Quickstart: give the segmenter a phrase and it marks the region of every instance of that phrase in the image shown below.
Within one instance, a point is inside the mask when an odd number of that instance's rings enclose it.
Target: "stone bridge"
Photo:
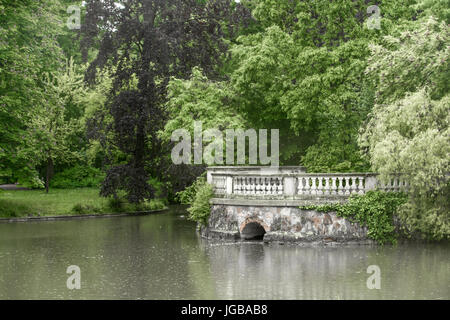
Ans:
[[[255,166],[239,167],[208,167],[207,172],[207,180],[213,187],[215,196],[211,201],[211,213],[207,227],[200,228],[201,235],[208,238],[225,239],[262,239],[267,242],[271,241],[288,242],[317,242],[324,243],[351,242],[369,242],[366,227],[337,216],[334,212],[324,213],[313,210],[305,210],[298,207],[307,205],[345,202],[351,194],[364,194],[370,190],[379,189],[387,191],[396,191],[407,188],[407,183],[399,178],[394,178],[388,183],[383,183],[377,179],[377,174],[369,173],[329,173],[325,174],[315,173],[307,173],[303,167],[259,167]]]

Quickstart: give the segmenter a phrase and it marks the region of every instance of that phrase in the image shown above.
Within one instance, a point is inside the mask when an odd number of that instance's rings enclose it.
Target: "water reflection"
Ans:
[[[176,207],[167,213],[142,217],[109,218],[66,221],[10,224],[0,224],[0,299],[7,299],[183,299],[364,299],[450,299],[450,260],[448,245],[415,245],[392,247],[342,247],[332,248],[271,245],[256,242],[236,243],[222,243],[206,241],[198,238],[194,231],[196,226],[181,216],[186,214],[183,208]],[[67,290],[66,285],[66,268],[73,263],[81,268],[81,290]],[[368,290],[365,282],[369,276],[366,272],[368,265],[378,265],[381,270],[381,290]]]
[[[245,243],[237,245],[212,245],[205,242],[202,247],[208,255],[217,286],[224,289],[217,292],[220,299],[383,299],[448,299],[450,295],[450,267],[448,246],[408,246],[379,248],[375,247],[342,247],[332,248],[267,245],[255,243]],[[368,265],[378,265],[381,270],[381,290],[367,290],[366,282],[370,274],[366,274]]]

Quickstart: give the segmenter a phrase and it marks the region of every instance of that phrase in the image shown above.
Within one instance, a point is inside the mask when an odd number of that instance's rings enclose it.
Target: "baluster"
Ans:
[[[389,179],[388,190],[389,191],[393,191],[394,187],[393,188],[394,183],[394,179],[390,177]]]
[[[345,183],[345,195],[350,195],[350,178],[348,177],[344,177]]]
[[[338,186],[337,189],[337,193],[340,195],[344,195],[345,193],[344,187],[343,184],[344,184],[343,181],[344,179],[341,177],[337,177],[337,182]]]
[[[266,179],[262,177],[260,179],[260,194],[263,195],[264,195],[265,191],[264,180]]]
[[[303,193],[307,195],[311,194],[310,178],[311,177],[305,177],[305,193]]]
[[[262,186],[263,194],[266,195],[267,193],[267,178],[265,177],[263,178],[262,179]]]
[[[321,177],[318,177],[315,179],[316,183],[316,195],[321,195],[322,193],[322,181]]]
[[[324,194],[328,195],[331,194],[330,189],[330,179],[331,178],[327,177],[325,179],[325,185]]]
[[[332,195],[336,195],[337,193],[337,184],[336,179],[338,178],[334,177],[331,177],[331,193]]]
[[[354,192],[356,188],[355,187],[355,178],[353,177],[349,177],[347,178],[348,180],[348,185],[349,189],[348,187],[349,193],[350,195]]]
[[[316,195],[317,193],[316,181],[316,177],[312,177],[311,180],[311,191],[310,191],[312,195]]]
[[[323,177],[318,177],[317,193],[318,195],[322,195],[324,194],[324,190]]]
[[[278,179],[278,195],[282,195],[284,191],[283,188],[284,190],[283,185],[283,179],[284,178],[280,177],[276,179]]]
[[[246,194],[251,194],[251,179],[250,177],[246,177]]]
[[[270,192],[272,195],[276,195],[277,194],[276,189],[276,178],[270,178],[270,182],[271,186]]]
[[[244,189],[243,182],[244,184],[243,179],[241,176],[239,179],[239,194],[243,194],[243,187]]]
[[[400,192],[401,191],[406,191],[407,187],[407,183],[406,180],[402,180],[402,184]]]
[[[304,189],[303,182],[303,177],[297,177],[297,190],[296,194],[303,194],[303,187]]]
[[[358,176],[358,194],[362,194],[361,195],[365,193],[364,186],[364,182],[363,180],[364,178],[360,176],[359,178]]]
[[[261,188],[260,181],[260,177],[256,177],[254,178],[255,182],[255,194],[257,195],[261,194]]]

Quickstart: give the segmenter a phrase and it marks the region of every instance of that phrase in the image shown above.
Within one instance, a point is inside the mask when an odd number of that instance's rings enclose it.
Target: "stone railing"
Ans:
[[[307,173],[303,167],[281,167],[277,168],[267,167],[227,167],[209,167],[207,170],[207,180],[213,186],[216,197],[227,198],[272,199],[295,199],[347,197],[353,194],[363,194],[370,190],[378,189],[388,191],[395,191],[406,190],[408,186],[407,182],[398,177],[393,177],[389,183],[383,183],[377,179],[377,174],[369,173]]]

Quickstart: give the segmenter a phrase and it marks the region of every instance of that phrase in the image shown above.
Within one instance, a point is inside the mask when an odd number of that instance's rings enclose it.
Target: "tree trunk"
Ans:
[[[53,171],[54,169],[53,165],[53,161],[51,157],[49,157],[47,161],[46,176],[46,184],[45,182],[46,193],[49,193],[49,186],[51,179],[53,176]]]

